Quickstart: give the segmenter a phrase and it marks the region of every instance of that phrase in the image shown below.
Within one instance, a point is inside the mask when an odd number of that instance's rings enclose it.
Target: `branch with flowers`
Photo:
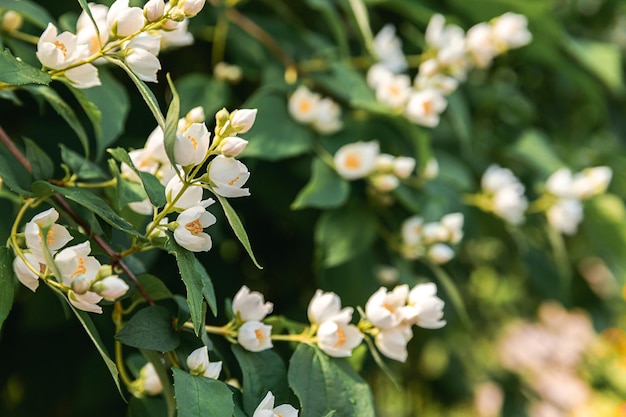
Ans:
[[[75,10],[55,18],[39,1],[0,0],[0,115],[0,211],[0,234],[7,242],[0,250],[0,324],[9,350],[32,313],[43,332],[59,330],[42,317],[74,316],[94,348],[84,352],[99,356],[110,376],[108,408],[89,412],[138,416],[284,416],[465,415],[470,406],[481,417],[503,415],[508,408],[531,415],[572,415],[574,407],[614,406],[622,388],[599,363],[582,364],[583,352],[598,338],[603,359],[619,348],[619,330],[595,334],[584,315],[566,310],[586,304],[606,327],[622,316],[616,284],[624,266],[619,248],[626,244],[626,210],[618,194],[622,180],[613,174],[620,147],[595,129],[600,122],[569,121],[577,128],[587,127],[598,148],[552,145],[550,126],[562,125],[560,113],[550,119],[532,104],[548,67],[583,69],[552,87],[567,90],[568,84],[604,82],[618,97],[620,80],[587,56],[598,49],[616,65],[608,46],[575,41],[552,25],[541,26],[537,11],[524,4],[509,11],[492,0],[478,0],[484,7],[455,4],[433,8],[402,0],[323,2],[152,0],[143,3],[117,0],[108,5],[78,1]],[[531,317],[536,309],[553,333],[562,322],[584,337],[568,362],[533,339],[553,337],[538,326],[520,325],[530,337],[505,331],[519,314]],[[24,371],[11,362],[0,379],[8,415],[28,415],[52,393],[38,389],[42,401],[24,401],[34,394]],[[598,401],[598,390],[583,388],[582,374],[604,381],[610,393]],[[537,373],[542,358],[557,363],[556,376]],[[576,403],[556,388],[560,380],[582,395]],[[62,395],[49,400],[65,410],[78,406]],[[524,345],[541,358],[530,362],[518,350]],[[81,361],[58,359],[78,373]],[[578,346],[564,327],[564,345]],[[29,356],[28,347],[5,354]],[[107,387],[92,391],[105,397]]]

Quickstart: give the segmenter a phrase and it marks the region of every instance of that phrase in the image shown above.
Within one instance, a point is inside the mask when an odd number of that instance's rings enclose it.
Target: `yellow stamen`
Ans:
[[[188,231],[194,235],[195,235],[202,232],[203,228],[201,224],[200,223],[199,219],[197,219],[193,221],[186,224],[185,227]]]
[[[227,183],[229,186],[233,186],[235,182],[237,182],[240,178],[242,176],[238,176],[236,177]]]
[[[382,307],[391,313],[395,312],[394,311],[393,307],[386,303],[384,303],[383,302]]]
[[[84,258],[78,258],[78,264],[76,269],[72,275],[69,277],[73,279],[80,275],[85,274],[87,270],[84,264],[85,262]]]
[[[188,139],[192,142],[194,150],[196,150],[198,146],[198,142],[194,136],[188,135],[187,138]]]
[[[57,49],[61,50],[65,58],[66,56],[67,58],[67,47],[61,42],[57,40],[56,40],[53,42]]]
[[[343,345],[346,341],[346,336],[344,331],[340,328],[338,328],[337,331],[337,340],[333,347],[336,348]]]
[[[424,101],[422,104],[422,105],[425,115],[429,115],[433,113],[434,111],[434,107],[432,102],[430,101]]]
[[[254,332],[256,337],[259,341],[264,339],[264,336],[261,330],[259,329],[255,329]]]
[[[358,156],[353,154],[350,154],[346,157],[345,162],[345,166],[350,169],[355,169],[359,168],[361,164],[361,160]]]
[[[311,102],[310,102],[306,100],[301,100],[298,104],[298,110],[302,113],[307,113],[311,111],[312,106]]]

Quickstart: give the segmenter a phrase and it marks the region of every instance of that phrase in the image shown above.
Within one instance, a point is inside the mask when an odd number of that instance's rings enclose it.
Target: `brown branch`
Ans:
[[[155,303],[138,281],[135,275],[125,263],[122,259],[119,252],[115,251],[102,237],[94,233],[92,229],[86,221],[75,212],[65,197],[59,194],[55,194],[54,197],[57,202],[69,216],[77,222],[85,231],[107,254],[110,258],[112,266],[119,266],[122,270],[135,285],[137,289],[148,304],[155,305]],[[28,172],[32,174],[32,167],[30,163],[23,153],[17,148],[12,140],[0,125],[0,140],[17,160]]]

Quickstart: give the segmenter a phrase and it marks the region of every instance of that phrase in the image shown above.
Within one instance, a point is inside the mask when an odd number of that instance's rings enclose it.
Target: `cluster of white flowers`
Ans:
[[[238,330],[237,339],[238,343],[246,349],[253,352],[257,352],[268,349],[273,347],[271,336],[272,326],[263,323],[262,321],[273,309],[273,304],[270,302],[265,302],[264,297],[261,293],[255,291],[251,291],[245,284],[237,293],[233,299],[232,306],[233,312],[238,321],[242,323]]]
[[[324,292],[318,289],[308,306],[307,313],[309,320],[316,329],[318,346],[327,354],[334,357],[346,357],[351,356],[353,349],[360,345],[363,339],[363,335],[357,326],[350,324],[354,309],[350,307],[341,308],[341,300],[337,294],[330,292]]]
[[[525,188],[511,170],[503,168],[496,164],[491,164],[481,178],[482,195],[478,205],[481,209],[492,212],[509,223],[516,225],[523,223],[525,219],[524,214],[528,206],[528,201],[524,194]]]
[[[242,187],[251,175],[245,165],[235,158],[245,149],[248,142],[236,135],[246,132],[254,125],[257,109],[241,109],[228,113],[224,108],[216,114],[215,138],[211,142],[211,135],[206,126],[204,112],[201,107],[196,107],[179,120],[174,147],[175,168],[170,162],[165,151],[163,132],[159,126],[149,136],[144,147],[130,152],[129,155],[136,169],[156,176],[165,187],[168,212],[162,215],[158,225],[149,224],[148,229],[153,230],[172,229],[177,243],[188,250],[196,252],[210,250],[212,246],[211,237],[203,230],[216,222],[215,216],[207,211],[207,207],[216,202],[211,198],[203,199],[203,192],[205,188],[222,197],[240,197],[250,195],[249,190]],[[130,208],[141,214],[150,215],[155,214],[155,208],[147,197],[144,201],[129,204]],[[197,167],[201,166],[210,156],[214,156],[207,166],[207,179],[186,178]],[[122,164],[121,169],[122,175],[130,181],[141,182],[140,178],[130,166]],[[162,217],[172,211],[180,212],[175,222],[169,225],[167,217]]]
[[[275,399],[273,394],[270,390],[264,398],[257,407],[253,413],[252,417],[298,417],[299,411],[289,404],[285,404],[274,407]]]
[[[188,18],[196,15],[205,4],[205,0],[181,0],[172,4],[163,0],[149,0],[143,8],[129,6],[129,0],[116,0],[110,8],[102,4],[88,3],[93,21],[84,10],[77,20],[76,34],[69,32],[58,33],[57,27],[50,23],[39,38],[36,55],[45,68],[52,70],[54,75],[64,75],[76,88],[89,88],[100,84],[97,68],[92,63],[100,63],[104,56],[121,57],[135,74],[144,81],[157,82],[157,72],[161,67],[158,55],[162,46],[181,46],[193,43],[193,37],[187,32]]]
[[[126,294],[129,288],[125,281],[113,274],[110,265],[102,265],[94,256],[89,256],[91,249],[89,241],[61,249],[74,238],[65,227],[56,223],[60,214],[52,208],[34,216],[30,221],[26,223],[24,233],[27,249],[18,253],[13,263],[13,269],[20,282],[34,292],[39,287],[39,277],[54,275],[58,286],[66,293],[69,301],[75,308],[96,313],[102,313],[102,309],[98,304],[102,299],[113,301]],[[53,258],[54,265],[50,265],[46,260],[46,248]]]
[[[439,222],[432,222],[424,223],[424,219],[420,216],[412,216],[404,221],[401,228],[401,235],[402,239],[401,250],[402,255],[408,259],[417,259],[421,257],[425,257],[436,264],[443,264],[454,258],[454,251],[448,244],[458,244],[464,235],[462,229],[464,221],[464,217],[462,213],[451,213],[442,217]]]
[[[441,114],[447,107],[447,95],[451,94],[466,77],[467,72],[474,66],[483,68],[489,65],[495,56],[511,49],[523,46],[530,42],[532,37],[527,28],[527,21],[524,16],[512,13],[506,13],[487,23],[480,23],[471,28],[466,35],[460,27],[453,25],[446,25],[444,16],[437,14],[431,18],[425,33],[427,47],[423,54],[418,73],[412,83],[409,76],[403,73],[407,67],[407,62],[402,50],[401,40],[395,35],[395,27],[389,24],[384,26],[374,39],[374,48],[379,61],[370,68],[367,74],[367,82],[374,91],[379,102],[399,113],[405,115],[407,119],[417,124],[428,127],[436,127],[439,123]]]
[[[436,296],[437,290],[435,283],[425,283],[416,285],[410,291],[408,285],[398,285],[391,292],[382,287],[370,297],[366,304],[365,309],[366,318],[375,328],[374,334],[376,347],[386,356],[402,362],[406,361],[408,355],[406,346],[413,336],[411,325],[416,325],[423,328],[436,329],[445,326],[446,322],[443,318],[444,301]]]
[[[553,173],[546,182],[545,187],[551,201],[546,213],[549,224],[555,229],[564,234],[571,235],[576,234],[579,224],[583,219],[583,209],[581,201],[605,192],[612,178],[612,170],[605,166],[601,166],[586,169],[574,175],[568,168],[562,168]]]
[[[558,416],[567,416],[571,412],[582,407],[590,397],[591,387],[578,376],[577,368],[583,359],[583,355],[596,335],[589,317],[582,312],[568,312],[555,302],[545,302],[539,307],[539,323],[517,322],[507,330],[499,346],[500,359],[504,367],[523,376],[530,386],[537,394],[539,401],[531,407],[530,415],[535,416],[553,415]]]
[[[343,125],[341,118],[341,108],[335,101],[328,97],[323,97],[319,94],[313,92],[301,84],[289,98],[288,103],[288,109],[292,118],[298,122],[309,125],[316,131],[321,134],[328,135],[335,133],[342,129]]]
[[[379,144],[375,141],[365,142],[359,141],[342,146],[335,154],[334,159],[334,165],[338,174],[344,178],[351,180],[366,178],[371,185],[378,191],[386,192],[391,191],[400,185],[400,180],[408,178],[414,171],[416,163],[415,159],[411,157],[401,156],[396,157],[392,155],[380,152]]]

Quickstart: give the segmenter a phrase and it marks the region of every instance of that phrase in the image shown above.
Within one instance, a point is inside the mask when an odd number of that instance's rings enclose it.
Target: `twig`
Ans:
[[[110,257],[112,266],[119,266],[122,270],[135,285],[137,289],[148,304],[155,305],[155,303],[138,281],[135,275],[125,263],[122,259],[119,252],[115,251],[101,236],[95,234],[87,222],[76,213],[65,198],[59,194],[55,194],[54,197],[57,202],[72,219],[74,219],[85,231]],[[26,169],[28,173],[32,174],[32,167],[30,163],[23,153],[16,147],[14,143],[0,125],[0,140],[21,165]]]

